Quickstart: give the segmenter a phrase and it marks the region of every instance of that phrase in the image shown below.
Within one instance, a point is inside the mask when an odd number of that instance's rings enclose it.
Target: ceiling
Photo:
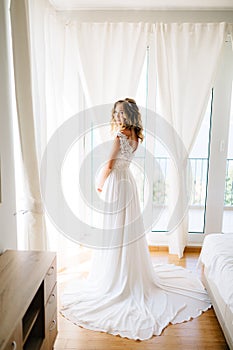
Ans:
[[[233,0],[50,0],[50,3],[58,10],[132,10],[196,10],[216,10],[216,11],[233,9]]]

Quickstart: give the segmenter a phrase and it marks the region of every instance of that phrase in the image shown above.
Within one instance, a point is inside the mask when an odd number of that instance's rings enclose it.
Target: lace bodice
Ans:
[[[134,151],[128,140],[127,136],[122,133],[119,130],[116,134],[116,136],[118,136],[120,140],[120,150],[117,156],[117,158],[113,168],[116,169],[125,169],[129,168],[132,158],[133,160],[134,155]]]

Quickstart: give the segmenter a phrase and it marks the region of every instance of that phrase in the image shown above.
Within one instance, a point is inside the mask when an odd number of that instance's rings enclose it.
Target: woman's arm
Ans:
[[[114,140],[111,152],[110,153],[109,159],[106,164],[101,175],[101,176],[97,189],[100,192],[102,192],[102,189],[107,178],[111,172],[116,159],[116,157],[120,149],[120,140],[118,136],[114,139]]]

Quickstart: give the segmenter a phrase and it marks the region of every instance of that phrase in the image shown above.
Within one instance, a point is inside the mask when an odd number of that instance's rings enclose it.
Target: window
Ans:
[[[226,165],[225,191],[224,194],[224,207],[223,220],[222,231],[225,233],[232,233],[233,229],[233,174],[233,92],[232,90],[231,101],[231,110],[230,125],[229,130],[228,149]]]
[[[204,118],[196,140],[189,158],[192,171],[193,182],[192,187],[191,200],[188,213],[189,217],[189,233],[203,233],[205,226],[205,214],[207,187],[208,183],[209,147],[211,127],[211,120],[213,97],[213,93],[211,93]],[[159,140],[147,140],[147,142],[154,143],[148,146],[153,150],[153,165],[151,169],[150,177],[153,177],[152,194],[151,202],[152,209],[151,209],[154,221],[152,228],[152,232],[167,232],[167,227],[169,218],[168,205],[168,200],[169,184],[168,173],[171,160],[167,150]],[[136,98],[139,106],[147,107],[148,99],[152,98],[148,89],[148,80],[149,62],[148,60],[149,50],[148,48],[144,64]],[[139,181],[138,184],[142,199],[143,187],[143,181]],[[140,163],[144,171],[146,170],[143,161],[143,155],[141,155]],[[157,98],[156,104],[159,112],[160,101]],[[145,201],[145,193],[144,198]]]

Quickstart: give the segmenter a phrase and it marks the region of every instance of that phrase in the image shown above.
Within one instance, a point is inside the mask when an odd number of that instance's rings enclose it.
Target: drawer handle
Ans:
[[[54,328],[55,330],[56,324],[57,323],[55,319],[51,322],[49,329],[49,331],[52,331]]]
[[[49,298],[49,302],[48,300],[49,304],[52,304],[56,298],[55,294],[51,294]]]
[[[12,347],[12,350],[16,350],[17,349],[17,345],[16,341],[12,341],[12,345],[11,343]]]
[[[47,273],[48,276],[51,276],[54,272],[54,266],[51,266],[48,272]]]

